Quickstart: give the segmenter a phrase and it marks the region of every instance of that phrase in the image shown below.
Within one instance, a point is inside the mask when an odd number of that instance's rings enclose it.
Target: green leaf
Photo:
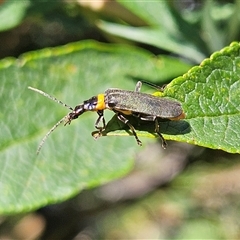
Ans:
[[[184,38],[180,37],[175,38],[166,31],[162,29],[157,28],[141,27],[137,27],[125,26],[120,24],[110,23],[102,21],[98,21],[98,27],[104,31],[111,34],[131,40],[147,44],[169,51],[182,56],[186,58],[190,59],[195,62],[199,62],[204,59],[205,56],[198,50],[194,44],[192,44]]]
[[[200,66],[193,67],[189,72],[171,82],[164,93],[167,96],[173,96],[181,102],[183,103],[183,107],[186,114],[186,120],[189,124],[189,131],[183,135],[175,136],[179,140],[215,149],[221,149],[228,152],[235,153],[240,153],[240,44],[235,42],[230,45],[219,52],[214,53],[210,58],[203,61]]]
[[[99,21],[98,26],[100,29],[112,35],[154,46],[179,55],[198,63],[205,58],[205,44],[199,34],[199,31],[196,30],[196,26],[184,20],[180,14],[166,1],[157,1],[153,3],[148,1],[118,1],[122,5],[145,22],[149,26],[138,27],[128,26],[121,24],[111,23],[103,21]]]
[[[117,1],[135,15],[142,19],[147,23],[148,27],[132,27],[122,26],[122,30],[117,24],[115,30],[114,25],[100,25],[103,30],[111,34],[121,37],[151,45],[177,54],[198,63],[202,61],[207,55],[206,47],[201,34],[197,26],[197,25],[185,20],[181,12],[175,5],[179,5],[166,1],[155,1],[154,3],[150,1]],[[197,19],[196,12],[192,10],[192,12]],[[131,32],[135,34],[130,34]]]
[[[0,16],[1,22],[0,27],[0,31],[5,31],[12,28],[16,26],[21,22],[25,15],[25,13],[30,4],[30,1],[11,1],[9,0],[0,5]]]
[[[240,22],[238,16],[239,16],[238,14],[240,10],[240,1],[234,1],[236,2],[232,5],[227,4],[225,8],[226,12],[231,12],[232,13],[230,17],[229,16],[229,21],[227,22],[227,26],[225,27],[224,32],[226,32],[225,39],[226,42],[230,42],[234,39],[238,39],[239,32],[240,26]],[[230,11],[229,10],[230,8]]]
[[[205,41],[207,42],[207,46],[209,47],[210,52],[213,52],[220,49],[224,46],[224,38],[226,34],[226,32],[222,31],[222,27],[221,29],[217,27],[217,23],[216,20],[215,22],[211,13],[213,12],[214,6],[215,5],[213,1],[205,1],[204,7],[203,10],[202,24],[203,32],[207,33],[205,37]]]
[[[118,0],[118,3],[122,5],[134,14],[143,20],[149,25],[154,26],[160,26],[164,28],[169,29],[167,30],[173,34],[174,34],[178,33],[178,29],[177,25],[172,16],[172,13],[168,2],[166,1],[155,1],[154,3],[150,1],[124,1]]]
[[[165,88],[164,93],[160,96],[173,98],[181,102],[186,116],[185,120],[175,121],[160,122],[160,131],[164,133],[164,137],[168,139],[186,142],[215,149],[220,149],[232,153],[240,153],[240,62],[240,43],[232,43],[231,46],[227,47],[221,51],[214,54],[208,59],[204,60],[200,66],[193,67],[189,72],[182,76],[175,79]],[[141,123],[135,122],[135,126],[138,131],[138,136],[144,136],[153,137],[154,129],[154,124]],[[123,128],[126,129],[124,125],[117,125],[115,116],[109,123],[103,135],[128,135],[123,131],[111,131]]]
[[[148,52],[139,49],[115,45],[108,45],[87,41],[55,48],[51,48],[25,54],[18,59],[5,59],[0,62],[0,77],[2,85],[0,95],[1,108],[0,119],[1,136],[0,141],[0,213],[13,213],[27,211],[48,204],[64,200],[76,194],[83,189],[94,187],[124,175],[132,168],[134,155],[140,148],[136,143],[134,137],[110,137],[100,138],[97,142],[92,138],[91,133],[94,129],[94,124],[97,118],[97,113],[86,113],[66,127],[60,126],[50,135],[38,156],[36,154],[37,147],[41,140],[47,132],[55,123],[70,111],[66,108],[26,88],[31,86],[42,90],[54,96],[73,107],[111,87],[126,89],[134,89],[136,82],[133,78],[139,78],[155,82],[160,79],[166,64],[177,63],[177,59],[156,57]],[[107,111],[105,117],[107,122],[113,116],[113,112]],[[176,73],[181,74],[181,64],[177,66]],[[182,73],[187,70],[187,65],[182,63]],[[148,139],[144,139],[143,145],[147,144]]]

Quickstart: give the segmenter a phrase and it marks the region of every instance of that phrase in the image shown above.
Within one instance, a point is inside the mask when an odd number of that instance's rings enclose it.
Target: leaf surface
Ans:
[[[178,100],[182,105],[186,118],[180,121],[159,121],[160,125],[160,130],[166,139],[181,141],[214,149],[220,149],[232,153],[240,153],[240,132],[239,128],[240,124],[240,44],[235,42],[230,45],[219,52],[214,53],[210,58],[203,61],[199,66],[195,66],[182,76],[175,79],[168,84],[163,93],[159,93],[160,97],[166,97]],[[154,124],[145,124],[144,122],[140,124],[136,122],[135,125],[139,136],[147,136],[152,137],[154,133]],[[116,125],[116,119],[111,120],[105,133],[107,135],[117,134],[118,135],[126,135],[126,132],[111,132],[112,129],[119,129],[120,127]]]
[[[235,42],[222,50],[213,54],[210,58],[203,61],[200,66],[193,67],[189,72],[171,82],[164,93],[166,96],[173,96],[183,103],[183,107],[186,114],[186,122],[188,122],[190,127],[189,131],[185,134],[178,136],[183,141],[215,149],[221,149],[233,153],[240,153],[240,73],[240,44]],[[176,92],[178,93],[178,97],[176,96]]]
[[[133,137],[106,137],[95,141],[91,135],[97,117],[97,113],[85,113],[78,119],[73,121],[70,126],[60,125],[48,138],[38,156],[36,154],[37,147],[41,140],[50,128],[60,119],[67,115],[69,110],[37,93],[30,90],[26,87],[31,86],[44,91],[73,107],[111,87],[134,90],[136,82],[135,77],[151,81],[156,81],[162,78],[161,73],[164,69],[165,63],[176,63],[176,59],[170,58],[158,58],[147,52],[139,49],[115,45],[108,45],[87,41],[55,48],[51,48],[25,54],[18,59],[5,59],[0,62],[0,75],[1,83],[0,100],[1,104],[0,121],[1,136],[0,141],[0,213],[13,213],[27,211],[52,203],[64,200],[76,194],[83,189],[94,187],[124,175],[132,168],[134,155],[139,149]],[[178,64],[175,74],[186,71],[188,65]],[[112,118],[113,112],[105,111],[106,122]],[[169,74],[163,76],[170,77],[173,71]]]

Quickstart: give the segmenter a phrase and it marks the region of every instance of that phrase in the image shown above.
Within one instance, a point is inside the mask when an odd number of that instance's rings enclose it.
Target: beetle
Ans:
[[[155,131],[162,140],[162,146],[165,150],[167,144],[159,130],[158,118],[173,120],[179,120],[185,118],[185,116],[181,104],[177,101],[155,96],[150,94],[140,92],[142,82],[138,80],[134,91],[111,88],[108,89],[103,93],[94,96],[73,108],[55,98],[40,90],[35,88],[29,87],[28,88],[41,94],[63,105],[71,110],[68,114],[53,126],[43,138],[38,148],[37,152],[38,154],[48,136],[64,121],[64,125],[70,124],[72,120],[76,119],[84,113],[88,111],[97,111],[98,117],[95,123],[95,127],[98,131],[98,135],[100,136],[102,132],[106,127],[106,122],[104,116],[104,110],[108,109],[113,111],[117,116],[118,119],[129,127],[139,146],[143,144],[138,137],[134,127],[127,118],[128,115],[132,115],[144,121],[151,121],[155,122]],[[158,89],[160,88],[152,84],[148,84]]]

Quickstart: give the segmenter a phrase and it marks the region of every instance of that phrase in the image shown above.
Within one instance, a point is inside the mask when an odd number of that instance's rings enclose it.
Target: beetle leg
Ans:
[[[105,120],[103,112],[103,110],[98,110],[100,111],[97,111],[99,117],[98,118],[95,123],[95,128],[99,130],[99,132],[103,132],[101,131],[104,130],[106,126]],[[99,123],[102,122],[102,126],[99,126]]]
[[[130,124],[128,119],[125,118],[122,114],[118,113],[117,114],[118,119],[127,125],[129,125],[127,126],[131,129],[132,133],[134,136],[136,140],[138,145],[142,146],[142,143],[138,137],[134,127]]]
[[[162,148],[165,149],[166,149],[167,145],[166,141],[162,135],[159,130],[159,124],[157,118],[155,120],[155,131],[159,136],[162,142]]]
[[[138,81],[135,87],[135,92],[140,92],[142,84],[142,82],[140,81]]]
[[[155,121],[156,120],[156,116],[143,116],[139,115],[139,118],[144,121]]]
[[[160,132],[159,129],[159,124],[156,116],[141,116],[140,118],[141,120],[150,121],[154,121],[155,123],[155,131],[158,135],[160,138],[162,142],[162,146],[164,150],[165,148],[166,150],[167,144],[164,138]]]

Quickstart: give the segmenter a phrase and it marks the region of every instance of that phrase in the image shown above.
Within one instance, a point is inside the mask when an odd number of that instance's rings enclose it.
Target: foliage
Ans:
[[[147,44],[148,48],[155,47],[153,52],[121,44],[103,44],[91,41],[85,41],[23,54],[17,59],[7,58],[0,61],[0,77],[2,85],[0,99],[2,106],[0,116],[1,137],[0,142],[0,193],[0,214],[11,214],[29,211],[53,203],[65,200],[83,190],[98,186],[127,174],[134,166],[134,154],[140,149],[129,132],[110,112],[106,114],[106,121],[110,120],[106,130],[106,136],[95,142],[91,136],[97,116],[93,114],[85,114],[78,120],[72,122],[71,126],[60,126],[48,138],[39,156],[35,154],[38,145],[45,133],[68,112],[61,106],[27,89],[28,85],[38,88],[73,106],[111,87],[133,90],[137,79],[152,82],[160,85],[177,76],[165,89],[161,97],[175,99],[181,103],[187,118],[180,121],[164,121],[159,125],[165,139],[185,142],[214,149],[219,149],[232,153],[239,153],[240,145],[239,137],[240,75],[240,45],[236,42],[225,48],[231,41],[239,38],[239,1],[223,5],[214,1],[204,1],[200,8],[193,11],[184,8],[178,10],[172,1],[160,1],[153,4],[148,1],[118,1],[120,5],[141,20],[138,26],[133,25],[122,16],[114,17],[91,12],[86,18],[104,32],[110,40],[114,34],[115,40],[133,45],[132,41]],[[68,6],[59,1],[52,1],[47,4],[30,1],[5,1],[0,7],[1,31],[5,31],[21,24],[29,18],[41,23],[48,18],[59,18],[65,29],[71,29],[72,33],[77,29],[83,33],[87,28],[76,21],[77,7]],[[136,128],[144,147],[152,141],[154,126],[150,123],[136,123]],[[187,231],[189,225],[193,229],[198,229],[202,221],[197,221],[182,228],[182,236],[193,236],[195,232]],[[180,191],[176,193],[178,198],[187,200],[183,205],[194,202]],[[49,43],[40,33],[36,40],[44,46]],[[55,8],[64,8],[65,14],[56,14]],[[154,91],[144,86],[142,90],[150,94]],[[203,221],[203,234],[209,222]],[[223,236],[213,230],[211,236]],[[202,61],[201,64],[190,69],[192,65]],[[182,59],[189,59],[187,63]],[[194,190],[195,186],[188,187]],[[186,184],[190,183],[192,178]]]
[[[151,1],[122,1],[117,1],[142,20],[147,25],[134,27],[127,24],[111,23],[108,21],[103,21],[99,23],[99,27],[108,33],[124,38],[151,45],[179,55],[192,61],[198,63],[215,51],[219,50],[240,36],[240,21],[238,17],[240,6],[240,2],[236,1],[232,4],[227,4],[214,1],[203,1],[198,8],[196,5],[194,10],[185,6],[183,2],[175,1],[156,1],[153,5]]]
[[[139,76],[149,79],[157,78],[161,73],[163,67],[157,64],[160,59],[164,63],[165,59],[154,58],[150,53],[137,49],[120,46],[111,46],[87,41],[56,48],[25,54],[17,60],[8,59],[2,60],[0,74],[2,85],[1,101],[3,105],[1,113],[1,129],[2,133],[1,144],[1,168],[1,186],[2,194],[0,208],[1,213],[28,210],[41,205],[58,201],[70,196],[85,188],[93,187],[120,176],[129,171],[133,163],[132,154],[138,148],[133,137],[122,140],[118,137],[105,138],[95,142],[91,135],[97,115],[88,113],[82,116],[79,122],[75,121],[69,126],[64,128],[60,127],[49,137],[39,156],[36,155],[36,147],[48,129],[68,112],[63,110],[61,106],[27,89],[28,85],[41,89],[74,106],[95,94],[102,92],[110,86],[130,89],[134,89],[135,83],[130,76]],[[175,71],[183,71],[189,66],[181,64]],[[172,58],[166,58],[166,62],[170,63]]]

